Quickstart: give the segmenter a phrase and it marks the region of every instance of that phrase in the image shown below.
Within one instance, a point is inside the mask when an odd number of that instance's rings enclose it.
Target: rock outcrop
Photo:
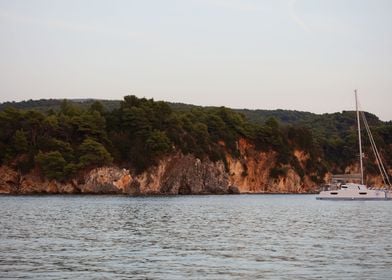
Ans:
[[[223,162],[218,162],[214,163],[208,160],[203,161],[190,155],[186,156],[179,155],[170,160],[166,166],[165,171],[160,179],[160,193],[171,194],[202,194],[211,193],[213,194],[228,193],[230,185],[229,178],[224,166]]]
[[[100,167],[92,170],[84,176],[84,183],[79,185],[81,193],[110,194],[129,193],[129,194],[136,193],[131,189],[132,181],[132,177],[129,170],[117,168],[118,167]]]
[[[18,191],[19,183],[19,176],[17,172],[6,166],[0,166],[0,194],[4,194],[15,193]]]
[[[208,160],[203,161],[191,155],[176,154],[162,159],[158,165],[150,168],[143,173],[136,176],[132,176],[130,170],[118,168],[114,166],[102,167],[94,169],[82,176],[78,181],[74,180],[70,182],[64,183],[53,180],[43,180],[34,172],[25,175],[21,175],[9,168],[4,166],[0,170],[0,193],[7,194],[70,193],[93,194],[129,194],[133,195],[164,194],[215,194],[236,193],[240,192],[235,186],[231,186],[228,174],[225,170],[223,162],[218,162],[214,163]]]
[[[276,153],[273,151],[259,151],[250,143],[244,139],[241,139],[238,143],[238,148],[240,152],[240,157],[234,158],[228,155],[227,160],[229,164],[230,183],[238,188],[241,193],[305,193],[314,192],[318,187],[308,176],[300,177],[291,166],[287,165],[286,167],[287,171],[285,176],[281,176],[277,178],[272,178],[270,175],[271,170],[276,164]],[[296,156],[300,164],[305,166],[305,162],[309,156],[301,151],[295,151],[294,155]]]
[[[0,166],[0,194],[54,194],[58,193],[67,194],[71,194],[78,193],[79,191],[74,181],[63,183],[53,180],[43,180],[34,172],[25,175],[21,175],[17,172],[6,166]]]
[[[85,183],[79,186],[82,193],[105,193],[154,195],[155,194],[167,194],[171,195],[178,194],[215,194],[234,193],[238,192],[235,187],[230,185],[229,177],[222,162],[214,163],[208,160],[203,161],[191,155],[176,154],[162,159],[157,166],[153,166],[141,174],[136,176],[132,176],[129,170],[112,167],[104,167],[91,170],[85,177]]]

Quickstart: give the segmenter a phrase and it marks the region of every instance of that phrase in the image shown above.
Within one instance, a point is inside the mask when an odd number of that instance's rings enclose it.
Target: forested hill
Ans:
[[[279,109],[275,110],[265,110],[259,109],[255,110],[245,109],[231,109],[243,115],[251,122],[262,126],[269,118],[273,117],[280,123],[284,125],[298,125],[306,127],[311,130],[317,135],[324,137],[328,137],[345,134],[352,128],[353,121],[356,117],[354,111],[347,111],[325,114],[317,114],[309,112]],[[28,110],[33,109],[43,112],[46,112],[50,110],[59,111],[63,100],[59,99],[41,99],[39,100],[30,100],[18,102],[8,102],[0,103],[0,112],[9,107]],[[102,105],[105,111],[111,111],[120,108],[121,104],[121,100],[108,100],[86,99],[72,99],[67,101],[74,106],[81,109],[88,109],[94,102],[99,101]],[[203,107],[189,104],[165,102],[175,111],[183,112],[198,108],[217,108],[211,106],[207,107]],[[366,113],[367,120],[371,126],[376,126],[391,125],[392,121],[386,122],[381,121],[375,114]]]
[[[78,171],[112,163],[132,168],[140,173],[153,164],[164,155],[177,151],[216,161],[220,160],[225,161],[225,154],[229,153],[234,157],[239,154],[237,141],[242,138],[254,143],[257,149],[277,151],[277,165],[272,173],[277,177],[285,171],[284,166],[289,165],[296,169],[297,174],[314,174],[313,181],[321,181],[326,171],[343,172],[345,168],[357,160],[357,145],[355,112],[350,111],[339,113],[319,115],[305,112],[278,110],[234,110],[222,107],[204,107],[175,103],[159,102],[149,99],[126,96],[123,101],[94,100],[90,99],[78,100],[42,100],[6,103],[0,104],[0,163],[12,166],[25,173],[38,166],[45,177],[51,179],[66,180],[75,176]],[[389,166],[392,164],[392,123],[381,122],[375,115],[367,113],[367,117],[373,131],[377,143]],[[300,165],[294,155],[294,151],[299,149],[308,154],[309,158],[305,166]],[[367,168],[368,173],[376,172],[376,168],[370,159]],[[365,153],[371,157],[371,153],[365,148]]]
[[[274,110],[266,110],[258,109],[254,110],[246,109],[232,109],[235,111],[245,115],[249,121],[259,124],[263,124],[268,118],[273,117],[283,124],[306,124],[311,123],[316,119],[321,121],[324,119],[335,119],[339,120],[339,115],[349,114],[352,118],[352,112],[348,111],[343,111],[342,113],[322,114],[317,114],[303,111],[278,109]],[[63,100],[61,99],[41,99],[39,100],[29,100],[17,102],[8,102],[0,103],[0,111],[3,111],[6,107],[11,107],[19,109],[33,109],[44,112],[51,110],[59,111]],[[89,108],[95,101],[99,101],[108,112],[119,108],[121,104],[121,100],[110,100],[88,99],[68,99],[67,101],[75,106],[84,109]],[[192,105],[190,104],[165,102],[174,110],[185,111],[195,108],[201,108],[201,106]],[[367,115],[369,122],[375,125],[379,125],[382,123],[377,116],[370,114]],[[215,108],[212,106],[208,106],[204,108]]]

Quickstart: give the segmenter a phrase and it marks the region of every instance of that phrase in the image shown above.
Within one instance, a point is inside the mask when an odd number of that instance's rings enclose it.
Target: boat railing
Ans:
[[[332,175],[332,180],[331,178],[332,183],[339,183],[343,184],[351,182],[356,183],[360,183],[361,181],[361,174],[335,174],[337,175]]]

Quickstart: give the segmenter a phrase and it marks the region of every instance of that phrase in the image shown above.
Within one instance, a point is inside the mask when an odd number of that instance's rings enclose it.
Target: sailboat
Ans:
[[[326,189],[320,192],[316,199],[321,200],[392,200],[392,196],[391,185],[388,173],[381,159],[381,157],[376,146],[371,132],[363,111],[359,111],[357,91],[355,89],[356,114],[357,118],[358,140],[359,144],[360,174],[352,174],[336,175],[332,177],[333,181]],[[361,128],[360,115],[362,116],[363,122],[370,140],[371,145],[376,159],[379,171],[384,183],[385,187],[381,189],[368,188],[364,183],[363,158],[361,138]],[[356,181],[360,182],[346,182],[350,180]]]

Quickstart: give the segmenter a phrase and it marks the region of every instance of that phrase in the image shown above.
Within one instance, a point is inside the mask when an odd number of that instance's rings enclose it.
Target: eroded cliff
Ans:
[[[160,194],[214,194],[237,193],[303,193],[315,191],[317,187],[315,183],[310,180],[308,176],[300,177],[291,166],[287,165],[285,175],[273,179],[270,175],[271,170],[276,164],[276,153],[272,151],[257,151],[253,145],[242,138],[238,143],[239,156],[234,157],[227,153],[226,158],[226,164],[222,161],[213,162],[208,159],[201,160],[192,155],[185,155],[178,153],[166,156],[159,161],[157,165],[151,167],[141,174],[136,175],[130,170],[120,168],[116,166],[106,166],[93,169],[85,173],[78,178],[68,182],[49,181],[41,178],[38,171],[34,171],[23,175],[8,167],[4,166],[0,167],[0,193],[7,194],[60,193],[105,194],[128,194],[137,195]],[[306,159],[307,155],[298,150],[295,155],[302,164]]]

